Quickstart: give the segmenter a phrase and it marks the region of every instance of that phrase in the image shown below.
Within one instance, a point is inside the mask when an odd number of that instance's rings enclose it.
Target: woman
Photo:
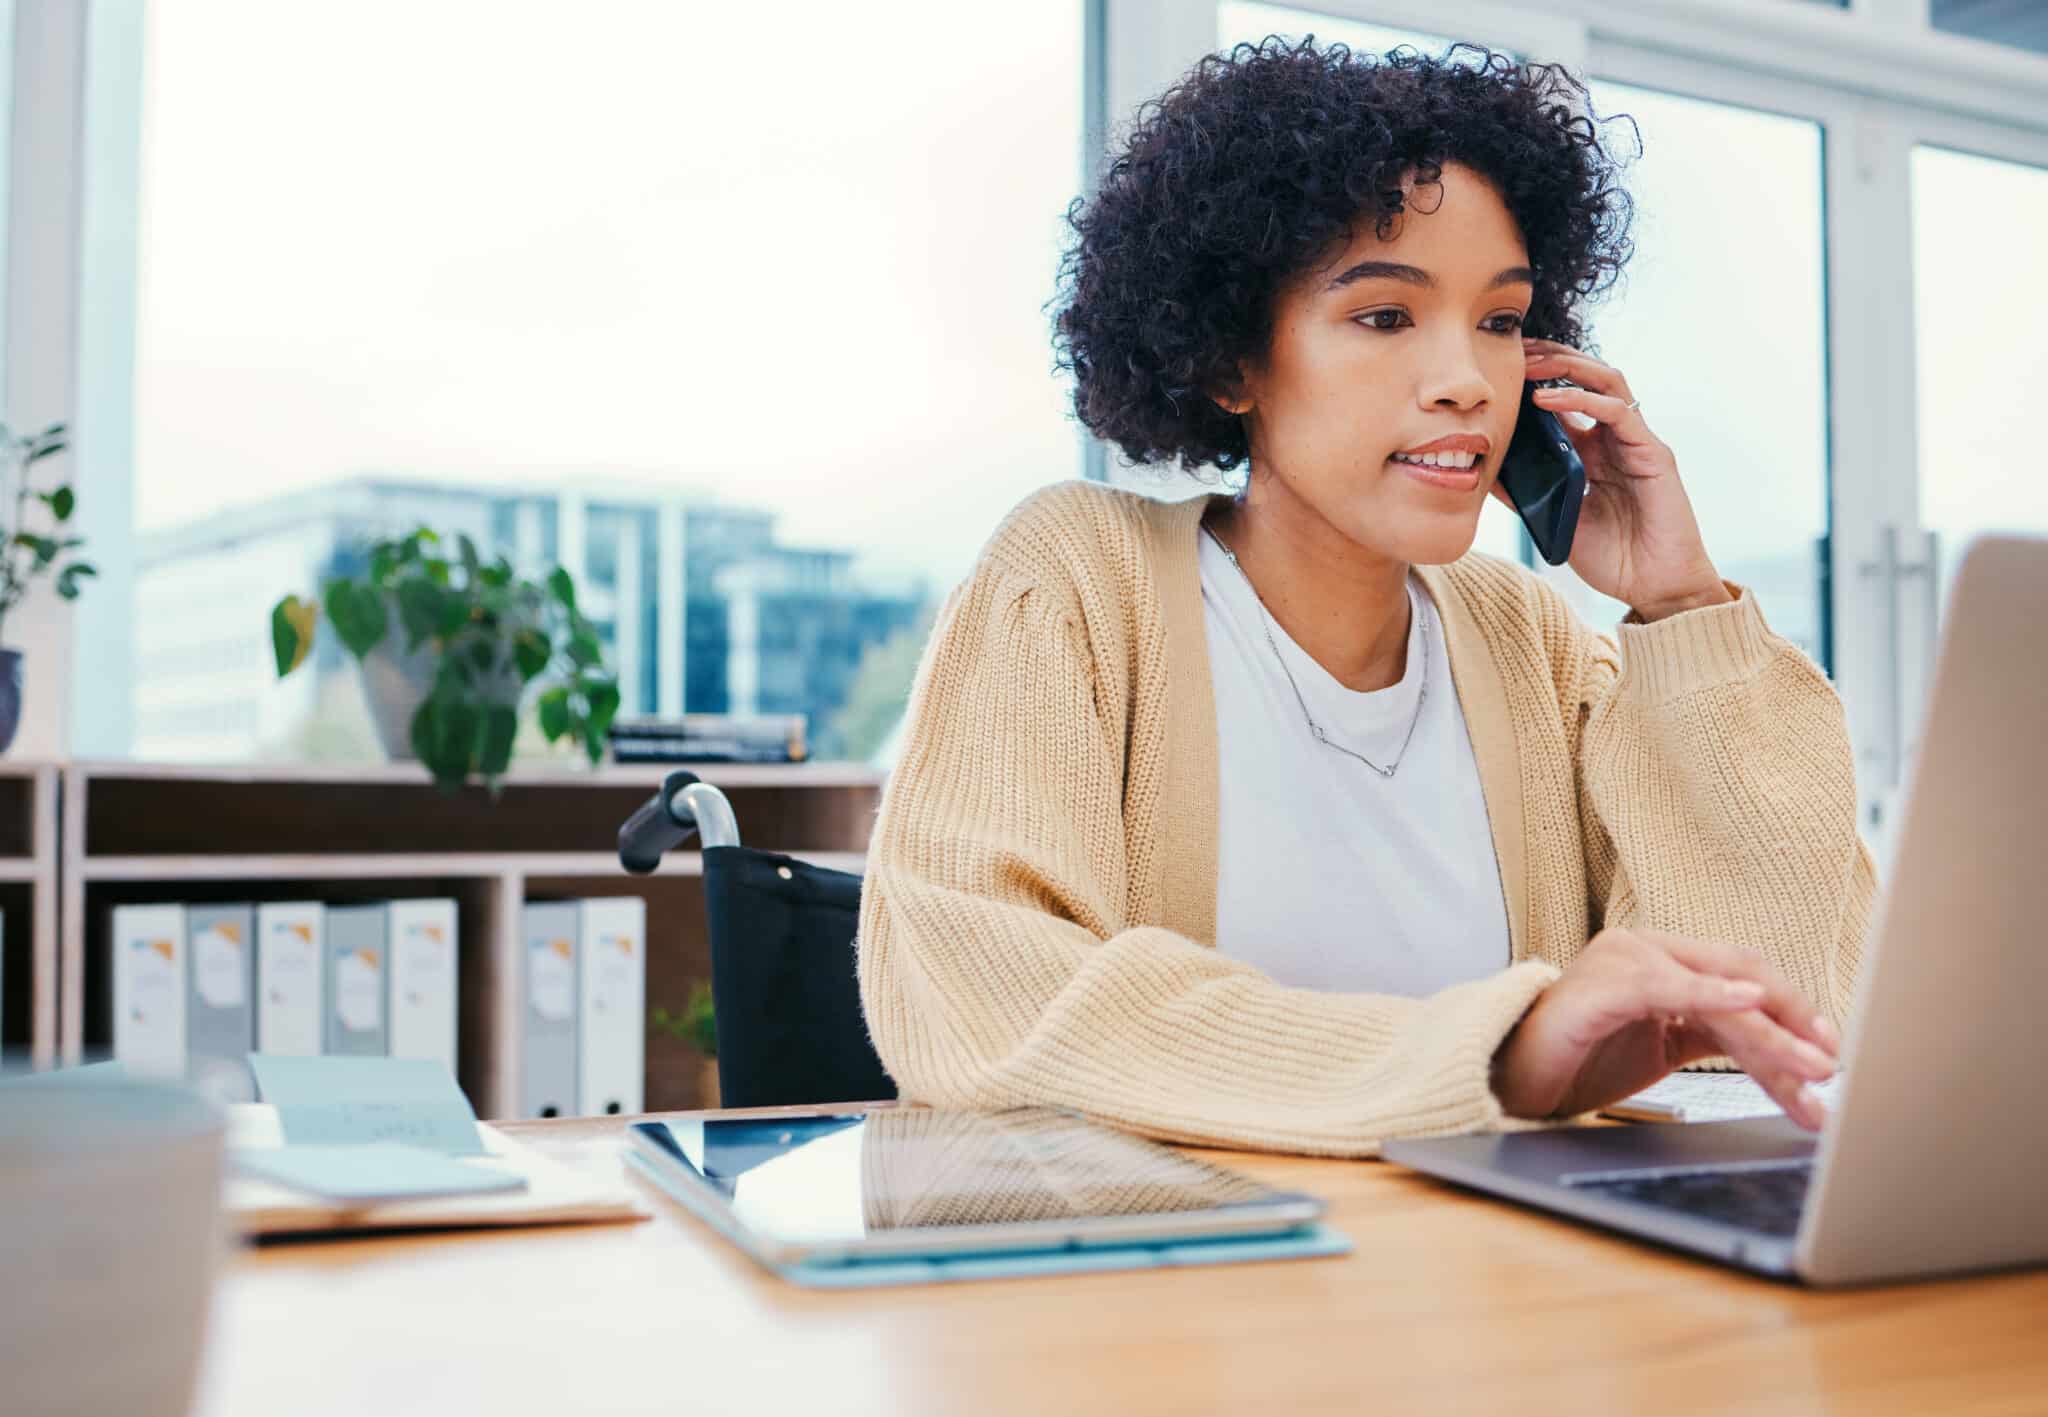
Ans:
[[[1751,591],[1717,576],[1678,474],[1621,372],[1586,354],[1578,310],[1626,261],[1629,208],[1573,79],[1556,67],[1372,57],[1271,41],[1210,58],[1143,113],[1093,201],[1075,206],[1058,331],[1081,419],[1134,460],[1250,470],[1240,493],[1171,504],[1080,482],[1037,493],[1009,516],[943,610],[914,687],[907,741],[872,834],[858,942],[863,1005],[877,1051],[907,1097],[960,1107],[1056,1104],[1166,1139],[1318,1154],[1371,1155],[1383,1137],[1531,1125],[1601,1107],[1692,1061],[1733,1059],[1806,1127],[1823,1120],[1809,1083],[1831,1075],[1874,889],[1840,703],[1818,668],[1766,625]],[[1537,576],[1469,549],[1528,380],[1569,380],[1536,400],[1589,421],[1573,432],[1590,479],[1569,564],[1589,585],[1633,607],[1612,638],[1592,633]]]

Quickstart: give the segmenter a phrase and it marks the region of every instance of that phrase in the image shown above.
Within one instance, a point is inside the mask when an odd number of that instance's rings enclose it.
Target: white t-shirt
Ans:
[[[1284,985],[1322,990],[1421,996],[1505,969],[1510,961],[1506,907],[1479,777],[1432,598],[1417,576],[1410,573],[1411,623],[1405,676],[1388,689],[1362,694],[1337,682],[1264,613],[1254,591],[1206,530],[1201,535],[1200,570],[1220,748],[1218,949],[1254,965]],[[1315,739],[1275,652],[1276,645],[1309,711],[1332,739],[1383,766],[1399,761],[1391,779]],[[1411,741],[1402,749],[1421,689],[1426,643],[1428,692]]]

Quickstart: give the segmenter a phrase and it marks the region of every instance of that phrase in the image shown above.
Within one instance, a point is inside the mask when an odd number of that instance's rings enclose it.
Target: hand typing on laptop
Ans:
[[[1534,1003],[1497,1050],[1493,1065],[1493,1090],[1509,1115],[1527,1118],[1564,1117],[1599,1108],[1633,1094],[1687,1062],[1728,1054],[1801,1126],[1818,1132],[1827,1110],[1807,1085],[1833,1076],[1840,1039],[1833,1026],[1767,959],[1735,945],[1650,930],[1604,929]]]

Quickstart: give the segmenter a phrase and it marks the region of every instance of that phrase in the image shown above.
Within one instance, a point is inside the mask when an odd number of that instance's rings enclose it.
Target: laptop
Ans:
[[[2041,1100],[2048,1069],[2048,896],[2038,890],[2048,865],[2048,539],[1994,534],[1971,544],[1955,581],[1891,870],[1865,942],[1856,998],[1840,1057],[1842,1085],[1818,1138],[1784,1118],[1676,1125],[1591,1126],[1387,1142],[1385,1158],[1450,1182],[1767,1274],[1822,1286],[1897,1280],[2048,1262],[2048,1108]]]

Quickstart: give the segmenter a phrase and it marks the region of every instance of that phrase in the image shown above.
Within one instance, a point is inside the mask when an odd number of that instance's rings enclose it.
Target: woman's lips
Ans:
[[[1424,466],[1400,461],[1390,458],[1389,464],[1426,485],[1449,491],[1469,492],[1477,489],[1485,459],[1478,460],[1469,469],[1454,469]]]

